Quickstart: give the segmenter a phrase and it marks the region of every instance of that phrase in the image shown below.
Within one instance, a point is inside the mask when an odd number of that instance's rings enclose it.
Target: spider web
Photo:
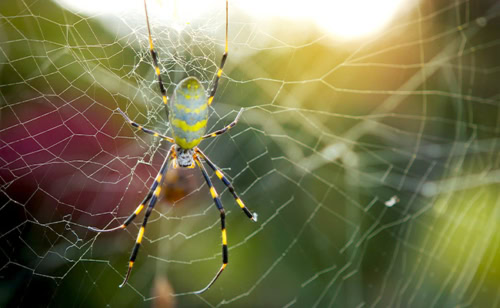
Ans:
[[[229,132],[199,146],[226,173],[249,208],[259,213],[259,223],[250,223],[217,177],[212,177],[226,209],[230,252],[228,268],[209,291],[201,295],[188,294],[205,286],[221,264],[219,218],[199,170],[170,170],[164,195],[153,211],[129,284],[119,289],[142,216],[125,231],[97,235],[86,227],[118,227],[146,195],[170,145],[133,130],[116,111],[118,107],[146,127],[170,133],[149,54],[143,11],[132,16],[73,12],[47,1],[11,1],[0,8],[0,198],[1,306],[160,306],[170,293],[163,282],[168,278],[178,306],[285,307],[500,307],[499,197],[500,165],[500,121],[498,81],[500,76],[499,4],[492,1],[425,1],[398,17],[385,30],[365,40],[341,43],[307,22],[277,20],[261,23],[232,8],[230,20],[230,54],[210,116],[209,131],[231,123],[240,107],[246,108],[238,125]],[[182,77],[197,76],[207,89],[217,69],[224,43],[224,11],[222,6],[180,28],[153,17],[151,21],[164,79],[169,95]]]

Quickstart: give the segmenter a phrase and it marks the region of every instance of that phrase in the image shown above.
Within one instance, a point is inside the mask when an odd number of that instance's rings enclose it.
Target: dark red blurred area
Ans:
[[[32,289],[52,294],[61,280],[67,275],[73,275],[73,266],[84,273],[85,263],[80,263],[81,258],[95,257],[92,246],[97,234],[88,230],[89,226],[103,228],[116,225],[132,212],[147,193],[164,159],[169,145],[132,129],[116,111],[104,107],[106,102],[73,101],[65,104],[60,98],[54,97],[53,101],[46,98],[29,99],[21,103],[9,105],[0,109],[0,212],[0,252],[0,263],[9,288],[16,291],[0,302],[9,301],[9,297],[22,306],[36,306],[51,302],[51,298],[26,299],[24,295]],[[193,170],[183,170],[171,169],[167,174],[159,203],[167,205],[179,205],[200,183]],[[107,236],[118,240],[123,233],[117,232]],[[102,253],[109,254],[122,246],[115,246],[110,250]],[[51,283],[46,283],[48,276]]]
[[[147,136],[142,136],[137,139],[134,131],[128,126],[120,115],[96,103],[82,112],[71,105],[63,105],[56,108],[54,104],[47,103],[46,98],[9,106],[3,110],[0,131],[1,142],[0,151],[0,177],[4,191],[5,202],[17,204],[40,224],[69,221],[81,226],[103,226],[114,218],[127,215],[140,201],[147,192],[164,158],[163,144],[150,158],[149,143],[158,142]],[[181,199],[194,188],[192,176],[174,169],[167,177],[166,201],[175,202]],[[26,217],[18,217],[20,223],[25,221]]]

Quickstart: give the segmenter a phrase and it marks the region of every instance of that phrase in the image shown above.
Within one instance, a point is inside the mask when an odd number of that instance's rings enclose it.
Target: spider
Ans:
[[[169,137],[144,127],[132,121],[123,111],[118,108],[119,112],[130,125],[146,133],[163,139],[173,144],[170,148],[160,169],[147,195],[136,209],[120,226],[110,229],[99,229],[92,227],[88,227],[91,231],[100,232],[109,232],[126,228],[149,203],[133,249],[129,261],[127,273],[120,287],[124,286],[128,280],[138,253],[149,217],[160,195],[162,185],[170,162],[174,168],[192,168],[198,166],[208,186],[211,195],[220,214],[222,238],[222,265],[213,278],[206,287],[193,293],[201,294],[210,288],[221,274],[228,264],[227,236],[225,222],[225,212],[218,195],[204,166],[203,161],[213,170],[218,178],[225,184],[237,203],[246,215],[253,221],[257,222],[257,214],[250,211],[236,193],[232,185],[220,170],[197,146],[202,140],[218,136],[235,126],[243,110],[241,109],[233,122],[221,129],[206,135],[206,127],[208,116],[208,108],[213,101],[228,53],[228,0],[226,2],[225,50],[208,98],[202,83],[196,77],[188,77],[182,80],[176,87],[171,100],[167,97],[167,93],[163,84],[158,63],[158,54],[154,48],[148,14],[146,0],[144,0],[144,5],[148,34],[150,51],[164,105],[166,109],[173,136]]]

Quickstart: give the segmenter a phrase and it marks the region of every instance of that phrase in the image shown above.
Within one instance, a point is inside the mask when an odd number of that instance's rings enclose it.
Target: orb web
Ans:
[[[382,307],[416,307],[499,306],[499,200],[498,196],[500,116],[497,80],[500,74],[498,25],[500,8],[496,4],[466,0],[447,3],[422,1],[375,36],[352,42],[340,42],[306,22],[278,21],[258,22],[235,9],[230,17],[230,53],[210,115],[209,130],[219,129],[231,122],[241,107],[246,108],[238,125],[223,136],[203,142],[200,147],[228,176],[248,207],[259,214],[259,223],[251,223],[234,202],[229,191],[213,176],[227,213],[230,262],[226,271],[208,292],[199,296],[188,294],[205,286],[221,263],[219,218],[199,170],[169,170],[165,193],[152,214],[129,285],[119,290],[141,218],[124,231],[96,235],[86,228],[119,226],[146,195],[170,146],[166,142],[133,130],[115,110],[121,108],[136,122],[166,134],[170,131],[149,54],[146,27],[142,10],[131,16],[70,11],[51,2],[16,1],[0,8],[0,112],[1,272],[4,304],[56,306],[62,303],[84,306],[150,305],[161,298],[152,291],[161,279],[168,279],[179,306]],[[224,46],[224,13],[223,5],[179,28],[152,18],[153,39],[159,54],[162,76],[169,94],[183,77],[196,76],[207,89],[216,72]]]

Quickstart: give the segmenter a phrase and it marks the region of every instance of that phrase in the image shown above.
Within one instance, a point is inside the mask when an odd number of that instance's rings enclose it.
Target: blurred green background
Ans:
[[[134,17],[69,11],[52,1],[5,1],[0,6],[0,307],[66,306],[77,307],[162,307],[170,292],[162,282],[168,278],[178,307],[500,307],[500,200],[498,196],[500,177],[500,57],[500,7],[496,1],[420,1],[391,22],[383,31],[361,39],[341,42],[308,22],[276,18],[262,23],[233,8],[230,17],[230,53],[210,117],[209,128],[214,131],[231,122],[241,107],[246,108],[239,124],[227,134],[199,145],[227,174],[247,206],[259,214],[259,223],[251,223],[236,205],[229,192],[213,177],[226,209],[230,252],[228,268],[213,287],[202,295],[188,294],[205,286],[221,264],[219,218],[199,170],[170,170],[164,195],[153,212],[129,284],[119,289],[142,216],[125,231],[96,235],[86,227],[116,227],[132,212],[147,192],[169,148],[166,143],[132,130],[115,110],[119,107],[144,126],[169,133],[149,54],[143,10]],[[216,13],[194,20],[180,31],[151,20],[164,78],[169,94],[181,79],[192,74],[209,87],[224,47],[224,5]]]

